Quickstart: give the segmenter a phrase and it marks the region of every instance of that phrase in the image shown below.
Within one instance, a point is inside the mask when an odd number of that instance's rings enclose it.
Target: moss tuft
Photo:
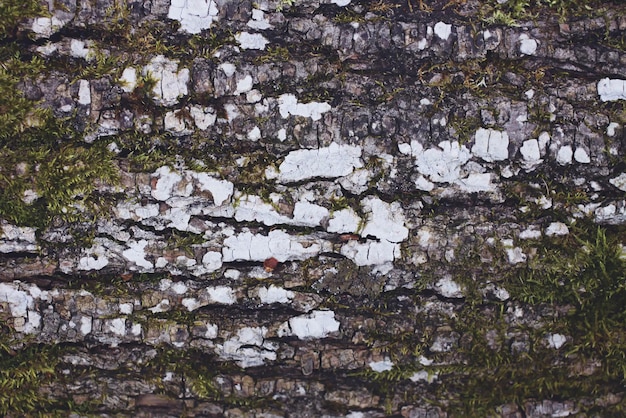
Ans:
[[[16,30],[18,26],[25,18],[45,15],[46,11],[43,6],[41,0],[3,0],[0,4],[0,40],[14,36]]]

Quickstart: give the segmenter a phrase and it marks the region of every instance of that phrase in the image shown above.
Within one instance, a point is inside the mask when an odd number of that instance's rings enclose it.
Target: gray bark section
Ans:
[[[383,416],[426,417],[494,413],[504,416],[564,416],[583,411],[611,411],[622,403],[621,377],[606,369],[623,363],[567,351],[584,345],[588,334],[579,333],[570,312],[596,308],[558,294],[548,283],[558,274],[556,289],[599,269],[600,264],[582,265],[585,249],[599,240],[598,224],[610,238],[611,252],[623,242],[626,181],[623,177],[625,104],[626,53],[614,42],[626,28],[625,7],[612,4],[597,18],[577,18],[562,24],[548,16],[512,27],[484,25],[476,15],[477,4],[469,1],[448,8],[436,1],[431,12],[409,11],[406,4],[354,3],[344,6],[303,1],[277,12],[277,3],[216,2],[217,19],[197,37],[178,29],[169,2],[63,2],[50,11],[61,22],[24,47],[58,65],[42,79],[25,82],[22,89],[60,117],[70,116],[88,143],[109,143],[121,176],[119,185],[98,185],[98,191],[112,202],[109,217],[38,229],[2,222],[0,303],[8,363],[37,349],[51,358],[52,371],[39,370],[34,392],[53,401],[49,409],[124,416]],[[623,297],[618,284],[601,311],[609,326],[624,313],[612,309]],[[75,65],[98,69],[97,53],[116,64],[76,77]],[[125,68],[135,68],[139,86],[119,81]],[[594,394],[575,384],[581,376],[598,383]],[[623,278],[623,266],[617,262],[607,276]],[[538,276],[537,294],[532,294],[530,270]],[[473,404],[469,397],[493,390],[495,400],[481,394]],[[552,290],[556,300],[541,299]],[[83,246],[80,235],[93,235]]]

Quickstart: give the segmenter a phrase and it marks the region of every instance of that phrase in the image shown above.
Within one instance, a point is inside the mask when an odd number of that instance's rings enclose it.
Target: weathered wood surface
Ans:
[[[5,9],[26,18],[2,25],[2,111],[0,190],[0,314],[2,318],[0,412],[7,414],[134,416],[369,417],[508,416],[615,416],[624,406],[626,292],[623,256],[626,179],[624,157],[626,110],[626,9],[622,2],[592,3],[589,11],[560,14],[545,1],[527,7],[538,14],[506,22],[510,8],[493,1],[297,1],[292,5],[269,0],[46,1],[44,10]]]

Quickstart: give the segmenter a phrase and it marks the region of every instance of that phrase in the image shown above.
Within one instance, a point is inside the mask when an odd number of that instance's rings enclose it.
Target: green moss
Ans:
[[[42,109],[36,109],[33,102],[25,98],[22,92],[18,90],[17,85],[24,78],[34,77],[45,69],[42,59],[35,57],[29,59],[22,56],[16,48],[10,47],[0,47],[0,59],[3,63],[0,67],[0,147],[9,142],[17,135],[22,133],[30,128],[35,128],[41,123],[41,119],[49,116],[49,113]]]
[[[502,3],[492,0],[484,3],[482,7],[483,19],[486,23],[493,24],[500,24],[511,26],[517,24],[517,21],[532,20],[553,15],[557,17],[561,20],[565,20],[569,17],[584,16],[597,16],[603,13],[603,5],[607,2],[603,0],[588,0],[584,1],[574,0],[511,0]]]
[[[287,62],[290,58],[290,54],[287,47],[276,46],[278,47],[268,47],[265,54],[255,59],[255,61],[259,63],[276,62]]]
[[[506,404],[517,404],[521,409],[527,401],[571,399],[583,400],[577,407],[584,412],[595,412],[593,402],[586,404],[584,398],[588,396],[594,399],[613,393],[621,393],[626,375],[626,331],[622,328],[626,315],[626,261],[622,258],[621,239],[624,233],[616,228],[610,231],[595,226],[589,222],[582,222],[572,230],[571,236],[546,239],[539,255],[526,267],[508,272],[501,283],[511,295],[510,303],[521,303],[527,311],[543,312],[542,322],[532,327],[510,324],[503,302],[485,302],[476,291],[470,295],[462,311],[457,315],[453,328],[461,337],[456,356],[461,355],[462,359],[453,361],[441,371],[440,380],[445,383],[439,388],[441,398],[452,399],[450,413],[466,416],[491,416],[496,414],[499,406]],[[549,348],[547,337],[555,333],[566,335],[567,341],[561,349]],[[603,407],[603,413],[617,413],[623,405],[618,404]],[[583,375],[576,370],[595,363],[601,365]],[[444,361],[446,357],[444,352],[439,360]]]
[[[38,0],[3,0],[0,4],[0,40],[13,36],[18,26],[25,18],[46,15],[46,11],[43,6],[42,2]]]
[[[190,232],[174,231],[169,238],[168,243],[168,248],[175,250],[183,251],[188,257],[193,258],[195,257],[194,252],[194,248],[204,243],[204,239],[202,234],[195,234]]]
[[[102,142],[86,144],[74,128],[72,118],[60,119],[53,116],[50,110],[38,107],[37,103],[27,99],[18,87],[21,82],[36,79],[47,71],[43,61],[37,58],[28,59],[16,52],[14,47],[10,45],[0,48],[0,57],[8,59],[0,69],[0,217],[17,224],[44,227],[57,220],[71,222],[90,219],[103,214],[107,202],[97,193],[98,181],[109,185],[117,183],[117,168],[113,161],[113,157]]]
[[[54,404],[54,401],[41,391],[42,386],[51,381],[55,373],[55,368],[58,362],[58,356],[54,349],[47,346],[31,345],[17,351],[10,348],[4,343],[0,343],[0,415],[29,414],[45,411]]]
[[[366,20],[364,16],[352,10],[347,10],[338,14],[333,18],[333,22],[340,24],[349,24],[355,22],[360,23],[364,23]]]
[[[475,133],[482,125],[481,120],[477,116],[459,115],[451,115],[448,121],[448,125],[451,131],[451,135],[457,138],[460,144],[466,144],[470,142]]]
[[[93,216],[98,216],[104,212],[107,202],[97,194],[98,183],[115,184],[118,178],[117,169],[109,152],[103,144],[86,145],[72,144],[37,145],[29,146],[23,143],[12,149],[0,149],[0,217],[17,224],[45,227],[57,219],[66,222],[74,222],[82,220],[88,220]],[[38,197],[34,202],[28,203],[23,199],[28,190],[34,191]]]
[[[74,62],[78,70],[78,74],[75,79],[98,79],[107,76],[111,76],[113,80],[117,80],[120,77],[125,64],[118,56],[112,55],[110,51],[105,50],[96,45],[94,45],[90,50],[86,60],[78,60]]]
[[[197,349],[177,349],[163,346],[157,348],[159,354],[146,363],[142,370],[142,374],[149,378],[151,377],[156,380],[160,380],[165,376],[167,372],[171,372],[181,377],[185,383],[200,399],[217,399],[219,396],[219,392],[215,383],[214,379],[219,372],[219,368],[217,364],[209,359],[210,355]],[[175,392],[174,397],[179,395]]]

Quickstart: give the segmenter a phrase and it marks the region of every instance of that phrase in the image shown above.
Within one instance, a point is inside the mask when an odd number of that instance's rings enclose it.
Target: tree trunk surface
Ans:
[[[63,0],[46,2],[9,0],[0,7],[0,272],[0,416],[266,417],[520,417],[621,416],[626,370],[626,161],[626,7],[623,2],[424,0]]]

